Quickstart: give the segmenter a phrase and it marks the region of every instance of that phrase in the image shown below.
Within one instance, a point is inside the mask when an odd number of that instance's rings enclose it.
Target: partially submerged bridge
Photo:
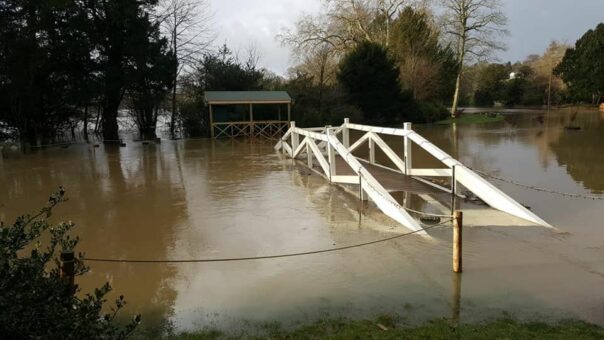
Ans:
[[[460,185],[478,197],[491,207],[535,224],[548,227],[552,226],[464,165],[431,143],[412,129],[411,123],[404,123],[404,129],[369,126],[350,123],[349,119],[345,119],[343,125],[335,127],[299,128],[292,121],[290,128],[274,147],[294,159],[305,159],[308,167],[324,176],[332,183],[356,187],[362,200],[370,198],[383,213],[408,228],[421,234],[426,234],[419,222],[408,213],[412,210],[403,206],[390,194],[394,191],[404,191],[428,194],[432,191],[440,193],[444,192],[457,197],[462,197]],[[442,168],[413,168],[412,143],[417,145],[442,163]],[[402,159],[379,135],[389,135],[401,137],[404,144]],[[381,150],[396,168],[388,170],[375,162],[376,149]],[[365,144],[368,144],[369,160],[358,157],[352,153]],[[435,178],[449,178],[450,186],[448,189],[429,180]],[[364,134],[351,145],[350,141],[350,130],[360,131]]]

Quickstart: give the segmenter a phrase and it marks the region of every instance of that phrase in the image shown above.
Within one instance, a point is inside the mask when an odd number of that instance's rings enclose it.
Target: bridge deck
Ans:
[[[363,166],[380,182],[387,191],[392,192],[404,191],[417,194],[443,194],[443,192],[431,186],[414,179],[409,176],[389,170],[379,166],[363,162]],[[344,159],[338,155],[336,158],[336,171],[338,175],[355,175],[355,173],[349,166]],[[315,169],[321,173],[321,170],[315,158],[313,164]]]

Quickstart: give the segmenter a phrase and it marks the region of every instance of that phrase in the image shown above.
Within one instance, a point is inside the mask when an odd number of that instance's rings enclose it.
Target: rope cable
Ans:
[[[257,256],[225,258],[203,259],[179,259],[157,260],[133,259],[116,259],[106,258],[84,257],[82,261],[99,262],[126,263],[195,263],[218,262],[226,262],[243,261],[280,258],[303,256],[324,253],[333,252],[366,246],[389,241],[432,229],[443,225],[453,220],[451,219],[440,222],[440,223],[409,232],[386,238],[340,247],[293,253]]]

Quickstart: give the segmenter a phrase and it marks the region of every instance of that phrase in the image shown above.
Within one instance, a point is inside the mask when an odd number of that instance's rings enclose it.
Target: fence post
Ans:
[[[453,271],[456,273],[462,273],[462,244],[463,222],[463,214],[460,210],[455,210],[453,217]]]
[[[404,136],[404,158],[405,172],[406,176],[411,174],[412,166],[412,149],[411,140],[406,136]],[[402,129],[410,131],[412,130],[412,123],[405,122]]]
[[[66,295],[70,296],[75,293],[75,256],[73,251],[65,251],[60,253],[60,276],[65,284],[65,289]]]
[[[350,123],[350,119],[348,118],[344,118],[344,126],[342,131],[343,141],[343,145],[347,148],[349,148],[349,131],[348,124]]]

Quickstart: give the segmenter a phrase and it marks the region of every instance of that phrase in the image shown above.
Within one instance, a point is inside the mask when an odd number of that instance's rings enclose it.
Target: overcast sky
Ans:
[[[210,0],[214,18],[214,26],[217,37],[216,44],[226,43],[232,49],[243,55],[250,45],[254,45],[260,54],[260,65],[284,76],[292,63],[292,59],[288,48],[280,46],[275,37],[285,28],[293,28],[295,21],[304,13],[316,13],[320,11],[321,0]],[[519,61],[531,54],[541,54],[552,39],[573,44],[584,32],[604,21],[604,0],[503,0],[505,6],[504,11],[509,18],[508,29],[511,33],[506,39],[508,50],[497,55],[501,61]]]

